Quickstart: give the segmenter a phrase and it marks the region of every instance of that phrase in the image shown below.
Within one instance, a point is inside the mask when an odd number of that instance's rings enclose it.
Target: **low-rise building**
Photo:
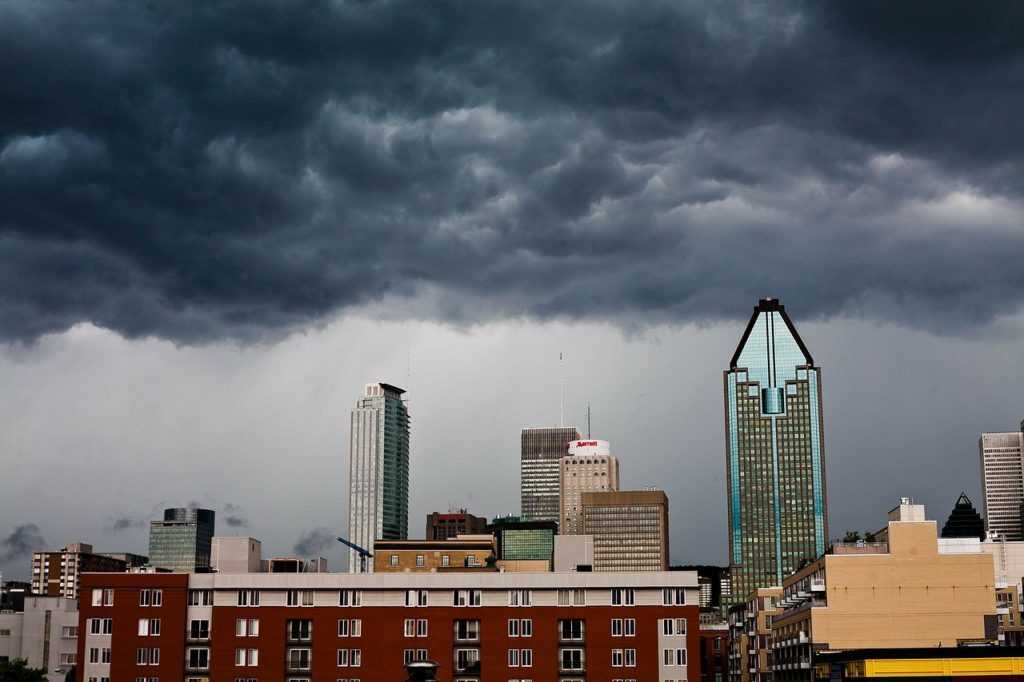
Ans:
[[[385,681],[405,679],[404,663],[418,658],[440,662],[438,677],[443,682],[525,679],[550,681],[589,680],[696,681],[699,675],[699,637],[696,574],[687,571],[635,573],[509,573],[235,574],[209,573],[91,574],[84,576],[78,680],[224,680],[343,680]]]
[[[461,569],[466,570],[495,570],[494,563],[497,558],[497,545],[494,535],[463,535],[445,540],[377,540],[374,544],[373,554],[374,572],[431,572]]]
[[[831,650],[932,647],[954,647],[963,642],[995,641],[996,634],[995,575],[991,558],[981,553],[940,554],[935,521],[924,520],[924,507],[906,501],[890,512],[884,553],[827,554],[784,579],[780,614],[774,617],[772,626],[774,682],[807,681],[818,653]]]
[[[554,521],[535,521],[513,516],[495,518],[487,527],[487,531],[494,534],[497,542],[498,558],[508,561],[547,561],[550,567],[553,563],[555,538],[558,533],[558,524]]]
[[[211,568],[216,571],[224,573],[251,573],[263,571],[262,556],[262,544],[260,540],[251,537],[215,536],[211,542]]]
[[[430,540],[444,540],[461,535],[484,534],[488,519],[484,517],[478,517],[467,512],[465,508],[451,509],[446,513],[433,512],[427,515],[425,539]]]
[[[910,649],[893,649],[889,648],[823,653],[817,656],[812,679],[816,682],[861,682],[865,679],[888,680],[912,679],[916,682],[933,682],[1001,680],[1008,682],[1024,679],[1024,649],[1015,647],[969,646],[952,648],[938,647]]]
[[[63,682],[66,673],[77,664],[78,610],[78,600],[61,597],[30,595],[25,596],[23,611],[10,611],[0,612],[0,660],[25,659],[29,667],[46,669],[48,682]]]

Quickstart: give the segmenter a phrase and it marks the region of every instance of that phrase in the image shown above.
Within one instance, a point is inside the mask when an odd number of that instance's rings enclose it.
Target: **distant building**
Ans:
[[[248,537],[215,536],[212,540],[211,567],[215,570],[222,573],[257,573],[262,571],[262,545],[260,540]]]
[[[549,567],[553,564],[554,550],[554,539],[557,534],[558,524],[554,521],[535,521],[513,516],[495,518],[487,527],[487,531],[494,534],[497,542],[499,559],[510,561],[548,561]]]
[[[521,514],[531,520],[542,521],[558,521],[559,511],[559,462],[567,453],[570,442],[580,440],[582,435],[577,427],[544,427],[542,428],[522,428],[521,433]]]
[[[553,570],[557,572],[582,571],[592,571],[594,560],[594,538],[590,535],[555,535],[554,540],[554,547]]]
[[[146,558],[130,554],[113,555],[95,553],[91,544],[77,542],[69,544],[55,552],[34,552],[32,559],[31,589],[34,594],[52,596],[58,596],[74,599],[78,598],[80,574],[84,572],[123,572],[133,565],[144,563]]]
[[[729,639],[730,643],[727,668],[729,682],[771,682],[773,674],[772,637],[772,621],[781,611],[779,604],[782,593],[782,586],[759,588],[754,591],[742,602],[731,607],[728,612]]]
[[[730,601],[742,599],[756,588],[775,585],[804,562],[823,555],[828,538],[821,388],[821,373],[782,305],[775,299],[761,299],[757,305],[724,375],[725,398],[729,545],[732,587]]]
[[[700,682],[726,682],[729,678],[729,631],[727,625],[723,624],[707,625],[702,624],[700,628]]]
[[[1024,455],[1024,424],[1022,430],[1014,432],[982,433],[979,440],[984,521],[985,530],[1009,541],[1024,540],[1021,519],[1021,506],[1024,501],[1024,467],[1021,462]]]
[[[63,682],[67,673],[76,666],[79,622],[79,600],[61,597],[26,595],[23,610],[16,612],[0,612],[0,660],[24,659],[29,667],[45,669],[47,682]]]
[[[945,538],[967,538],[974,537],[980,540],[985,538],[984,522],[965,493],[962,492],[942,529],[940,537]]]
[[[443,540],[379,540],[373,545],[374,563],[374,572],[435,572],[442,570],[470,569],[475,570],[494,569],[493,563],[497,558],[497,544],[493,535],[465,535]]]
[[[320,557],[305,560],[298,557],[276,557],[267,561],[267,572],[272,573],[327,573],[327,559]]]
[[[446,513],[433,512],[427,515],[425,539],[430,540],[444,540],[458,535],[477,534],[484,533],[487,522],[486,517],[478,517],[468,513],[466,509],[453,509]]]
[[[194,508],[169,508],[164,511],[163,521],[150,521],[149,550],[150,562],[154,567],[161,568],[174,572],[204,572],[210,569],[212,550],[212,542],[215,532],[215,514],[213,510]]]
[[[669,557],[668,497],[660,490],[585,492],[581,498],[583,507],[584,533],[594,537],[594,571],[650,571],[667,570]]]
[[[403,398],[404,390],[387,383],[366,384],[364,395],[359,398],[350,418],[349,517],[348,540],[368,551],[378,539],[393,540],[406,539],[408,535],[410,418]],[[349,572],[359,572],[360,558],[355,550],[349,548]]]
[[[939,551],[936,522],[924,520],[924,508],[905,499],[889,515],[885,547],[859,553],[825,555],[788,576],[784,581],[780,612],[772,621],[774,682],[805,682],[814,666],[816,653],[821,650],[933,647],[954,647],[965,642],[995,641],[997,631],[994,563],[990,557],[981,553],[944,554]]]
[[[583,530],[581,495],[585,492],[616,491],[619,489],[619,473],[618,460],[610,454],[610,443],[602,440],[579,440],[570,442],[567,454],[559,462],[559,493],[560,505],[559,532],[563,535],[581,534]]]

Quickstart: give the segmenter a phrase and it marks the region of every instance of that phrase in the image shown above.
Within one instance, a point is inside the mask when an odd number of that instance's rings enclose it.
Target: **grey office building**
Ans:
[[[149,543],[150,564],[155,567],[162,568],[175,572],[209,572],[213,537],[215,533],[215,511],[195,508],[169,508],[164,511],[163,521],[151,521]]]
[[[567,454],[570,442],[581,439],[581,431],[575,427],[546,427],[542,428],[522,428],[521,433],[521,514],[529,520],[558,522],[560,513],[560,471],[559,466],[561,458]]]

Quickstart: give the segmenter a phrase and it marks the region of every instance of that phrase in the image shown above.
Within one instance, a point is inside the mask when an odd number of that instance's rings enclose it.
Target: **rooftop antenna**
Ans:
[[[592,403],[588,402],[587,417],[587,427],[588,425],[587,436],[588,440],[591,439],[591,404]]]
[[[559,352],[560,374],[560,409],[559,426],[564,428],[564,368],[563,353]]]

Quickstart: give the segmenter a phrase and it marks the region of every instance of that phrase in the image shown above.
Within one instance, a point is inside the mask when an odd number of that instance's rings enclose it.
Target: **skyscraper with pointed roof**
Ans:
[[[813,560],[825,552],[828,537],[821,395],[821,373],[781,304],[775,299],[761,299],[724,374],[730,560],[732,601],[743,600],[754,588],[781,585],[782,579],[806,560]]]
[[[939,535],[943,538],[977,538],[983,540],[985,536],[984,522],[968,497],[962,491]]]

